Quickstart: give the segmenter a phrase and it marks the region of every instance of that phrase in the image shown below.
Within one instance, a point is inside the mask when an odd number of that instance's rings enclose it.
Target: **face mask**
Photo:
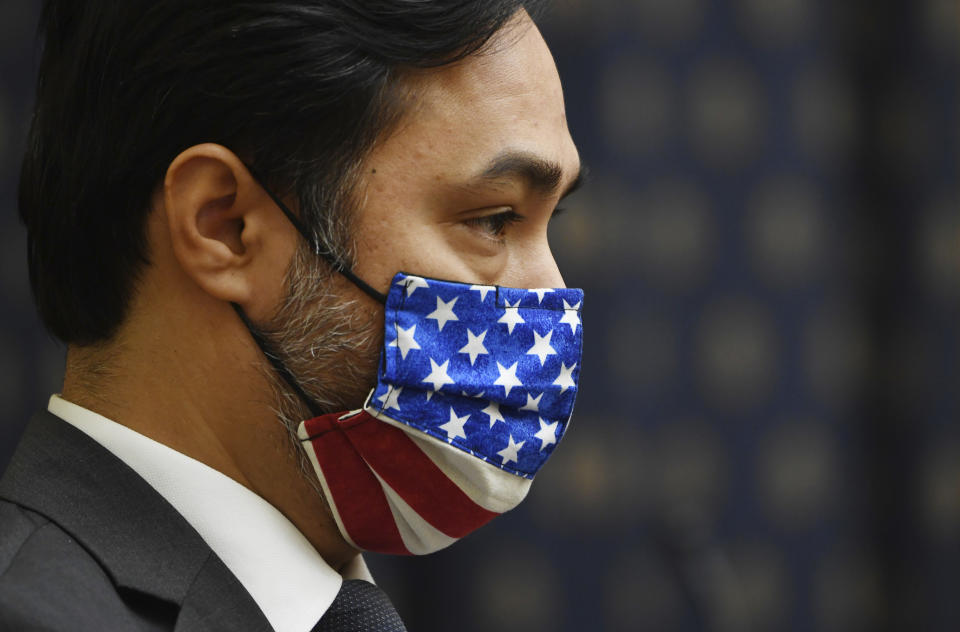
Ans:
[[[551,454],[568,426],[577,391],[582,335],[580,323],[581,291],[572,289],[532,290],[472,285],[397,274],[386,300],[384,341],[376,384],[361,411],[320,416],[300,424],[299,434],[344,536],[358,548],[380,552],[426,554],[447,546],[517,504],[525,497],[533,477]]]
[[[342,536],[358,549],[391,554],[426,554],[442,549],[523,501],[533,479],[567,429],[576,397],[582,342],[581,311],[583,292],[576,289],[522,289],[475,285],[397,274],[386,297],[369,286],[339,262],[315,247],[315,251],[371,297],[385,304],[384,340],[376,383],[360,410],[321,415],[301,423],[297,434],[319,480]],[[307,403],[313,405],[275,354],[265,353],[274,366]],[[275,201],[308,241],[312,241],[298,219],[274,196]],[[265,342],[255,335],[258,344],[266,351]]]

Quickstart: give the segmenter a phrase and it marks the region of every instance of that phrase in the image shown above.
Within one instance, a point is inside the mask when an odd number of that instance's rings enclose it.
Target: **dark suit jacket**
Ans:
[[[249,594],[180,514],[136,473],[85,434],[46,411],[32,418],[11,462],[0,482],[0,630],[123,631],[127,630],[228,631],[270,631],[268,622]]]

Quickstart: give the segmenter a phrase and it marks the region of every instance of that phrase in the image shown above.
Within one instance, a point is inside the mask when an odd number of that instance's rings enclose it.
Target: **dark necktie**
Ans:
[[[386,594],[375,585],[363,580],[344,580],[341,589],[330,607],[314,628],[312,632],[406,632],[406,628]]]

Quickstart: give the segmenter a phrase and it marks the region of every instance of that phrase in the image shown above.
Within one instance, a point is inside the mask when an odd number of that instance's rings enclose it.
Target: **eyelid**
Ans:
[[[502,237],[505,230],[510,226],[527,219],[511,207],[499,207],[493,210],[499,211],[464,219],[463,223],[476,229],[484,233],[487,238],[502,241]]]

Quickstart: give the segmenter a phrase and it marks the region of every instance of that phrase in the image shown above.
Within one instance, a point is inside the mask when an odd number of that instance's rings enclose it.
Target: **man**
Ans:
[[[550,357],[579,353],[579,303],[564,287],[545,234],[559,199],[580,180],[578,156],[568,131],[554,62],[522,1],[46,2],[37,104],[21,181],[21,216],[28,230],[31,284],[44,325],[69,346],[62,393],[33,419],[0,485],[0,629],[118,630],[119,629],[225,630],[404,629],[370,579],[357,549],[426,552],[448,544],[446,479],[425,492],[394,498],[406,483],[381,480],[400,457],[392,453],[358,478],[344,468],[371,458],[351,451],[362,429],[379,428],[378,445],[410,436],[429,454],[447,447],[412,435],[400,381],[386,385],[375,407],[374,384],[388,383],[378,359],[430,343],[384,312],[400,319],[396,302],[426,296],[429,276],[453,292],[500,287],[557,289],[534,290],[543,306],[559,291],[557,330],[571,326],[567,349],[538,332],[524,362],[559,367],[551,395],[558,421],[543,412],[540,396],[529,398],[523,414],[540,421],[484,456],[466,448],[465,416],[422,428],[447,440],[456,456],[483,456],[481,479],[516,474],[525,484],[566,427],[577,365]],[[455,400],[465,406],[483,400],[491,430],[510,423],[517,372],[501,363],[486,395],[461,391],[432,357],[420,405]],[[472,332],[456,361],[476,367],[498,350],[489,341],[521,331],[525,321],[505,288],[498,333]],[[458,477],[475,466],[435,461],[480,507],[465,532],[512,505],[501,507]],[[439,336],[471,317],[438,297],[436,311],[419,315]],[[339,412],[364,407],[365,426]],[[393,514],[373,515],[376,498],[386,499]],[[357,480],[381,481],[374,491],[350,487]],[[341,450],[324,441],[348,437]],[[389,517],[413,507],[411,519]]]

